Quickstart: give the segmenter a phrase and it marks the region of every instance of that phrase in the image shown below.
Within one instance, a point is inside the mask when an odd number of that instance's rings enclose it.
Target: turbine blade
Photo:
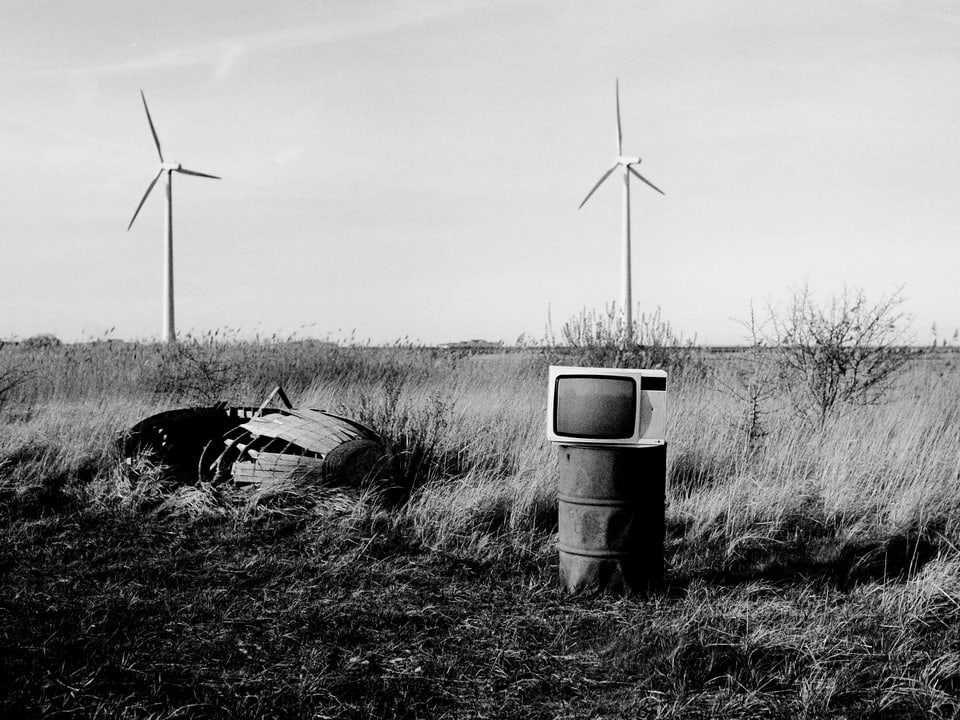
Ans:
[[[618,163],[615,163],[610,169],[606,171],[597,183],[593,187],[584,199],[579,205],[578,209],[582,208],[583,206],[600,186],[614,171],[618,167]]]
[[[622,155],[622,133],[619,96],[619,80],[617,77],[616,84],[616,100],[617,122],[617,151],[618,157]]]
[[[665,196],[665,193],[644,177],[637,171],[632,168],[634,167],[628,166],[628,170],[632,173],[638,178],[653,189]]]
[[[144,93],[141,88],[141,95],[151,131],[158,153],[161,162],[164,162],[159,140],[146,102]]]
[[[199,172],[193,171],[184,168],[180,168],[175,171],[185,174],[208,178],[215,179],[222,179],[218,176],[216,176]]]
[[[139,204],[128,226],[127,230],[129,231],[139,212],[156,183],[159,179],[163,172],[162,168],[150,183]]]

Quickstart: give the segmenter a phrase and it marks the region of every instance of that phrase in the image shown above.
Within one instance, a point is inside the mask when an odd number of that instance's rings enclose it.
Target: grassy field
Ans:
[[[546,367],[577,358],[536,350],[470,355],[413,347],[371,348],[288,341],[236,342],[208,336],[173,348],[117,342],[0,348],[0,448],[0,717],[317,717],[424,718],[957,717],[960,704],[960,356],[947,351],[914,357],[880,405],[842,408],[821,426],[799,417],[786,392],[772,394],[762,408],[762,435],[747,403],[732,394],[749,358],[739,353],[689,354],[670,382],[666,592],[651,598],[569,597],[557,585],[555,457],[544,437]],[[334,410],[368,423],[387,438],[399,457],[394,479],[404,492],[387,494],[285,484],[253,491],[168,481],[148,472],[135,481],[120,472],[115,439],[122,430],[159,409],[210,403],[257,404],[280,382],[296,405]]]

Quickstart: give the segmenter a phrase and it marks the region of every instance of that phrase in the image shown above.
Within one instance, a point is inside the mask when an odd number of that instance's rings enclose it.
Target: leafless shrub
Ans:
[[[194,402],[209,404],[235,395],[243,374],[243,369],[238,359],[225,351],[226,346],[221,339],[211,334],[201,337],[195,337],[188,334],[182,340],[167,346],[160,346],[160,355],[154,378],[155,391],[158,395],[178,397]]]
[[[736,421],[737,430],[744,440],[747,454],[752,454],[760,448],[768,433],[768,416],[775,398],[780,394],[780,381],[781,371],[775,353],[764,338],[764,333],[769,322],[759,322],[751,302],[749,320],[740,322],[747,331],[749,347],[746,353],[734,359],[731,372],[716,375],[721,389],[737,400],[742,410]]]
[[[783,368],[788,372],[797,411],[821,428],[828,418],[844,406],[874,404],[881,400],[896,378],[898,372],[914,353],[905,346],[909,319],[901,308],[904,301],[899,290],[874,302],[869,302],[862,290],[844,290],[824,305],[819,304],[805,285],[795,293],[783,309],[770,309],[771,342],[778,347]]]
[[[0,368],[0,410],[2,410],[8,395],[10,394],[12,390],[28,379],[29,372],[20,367],[15,365],[10,367]]]
[[[685,340],[662,315],[660,307],[650,314],[638,313],[638,318],[628,328],[623,315],[615,304],[609,304],[604,313],[586,309],[568,319],[562,326],[560,343],[553,337],[552,328],[548,326],[548,344],[555,348],[569,348],[578,364],[614,367],[662,368],[677,373],[693,371],[702,374],[704,366],[694,340]]]

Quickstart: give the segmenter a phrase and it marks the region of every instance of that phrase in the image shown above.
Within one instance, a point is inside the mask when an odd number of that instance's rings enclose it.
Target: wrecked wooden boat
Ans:
[[[377,434],[359,423],[324,411],[289,409],[258,415],[228,431],[217,441],[208,443],[199,460],[200,478],[216,483],[230,478],[239,483],[253,483],[274,477],[293,477],[299,479],[315,479],[326,483],[363,485],[368,480],[386,471],[387,454],[383,443]]]
[[[250,485],[278,479],[367,487],[384,479],[389,473],[390,455],[382,437],[363,424],[328,412],[314,409],[233,407],[219,406],[170,410],[149,417],[132,427],[121,439],[121,450],[126,466],[131,469],[140,458],[146,458],[172,476],[191,477],[214,484],[228,482]]]
[[[201,454],[208,443],[250,418],[257,412],[257,408],[226,407],[218,405],[211,407],[187,408],[164,411],[151,416],[138,423],[121,435],[120,442],[121,453],[125,463],[130,466],[137,458],[145,458],[154,464],[168,468],[181,474],[186,470],[195,472]]]

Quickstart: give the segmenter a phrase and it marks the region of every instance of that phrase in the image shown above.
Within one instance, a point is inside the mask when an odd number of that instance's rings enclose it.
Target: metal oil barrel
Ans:
[[[605,591],[616,593],[642,593],[662,587],[664,568],[664,537],[666,444],[650,446],[625,448],[559,445],[559,561],[561,581],[570,592]]]

